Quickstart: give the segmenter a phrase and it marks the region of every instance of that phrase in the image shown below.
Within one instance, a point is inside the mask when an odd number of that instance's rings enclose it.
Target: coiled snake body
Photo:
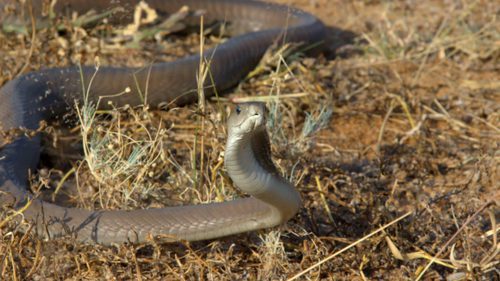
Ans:
[[[123,242],[140,242],[158,234],[172,239],[198,240],[209,239],[277,225],[291,218],[297,211],[300,205],[300,198],[295,188],[277,173],[270,159],[269,149],[261,149],[269,146],[265,123],[265,109],[262,104],[252,103],[237,106],[228,121],[228,138],[225,155],[225,166],[235,185],[252,196],[227,202],[187,206],[127,211],[113,210],[97,211],[63,207],[34,198],[28,193],[28,171],[36,169],[40,152],[40,136],[30,137],[20,136],[0,148],[0,206],[10,205],[19,210],[30,201],[30,205],[23,213],[24,218],[34,223],[36,232],[43,237],[52,238],[71,233],[79,241],[105,244]],[[149,6],[163,13],[174,13],[184,4],[191,10],[203,10],[206,21],[223,20],[233,24],[234,36],[216,48],[205,52],[206,57],[211,59],[210,70],[218,91],[232,87],[253,68],[270,45],[277,40],[310,44],[323,40],[324,26],[314,17],[302,11],[283,6],[255,1],[233,0],[162,0],[147,0]],[[95,71],[94,67],[69,67],[47,69],[23,75],[5,84],[0,90],[0,130],[10,130],[16,128],[37,129],[41,120],[54,120],[70,111],[76,100],[82,100],[82,83],[87,89],[91,77]],[[148,87],[148,103],[152,105],[175,100],[180,105],[196,101],[196,75],[201,57],[194,55],[173,62],[155,64],[145,71],[129,68],[101,67],[90,88],[90,99],[95,101],[100,96],[118,93],[129,87],[133,92],[111,99],[116,106],[142,104],[138,94],[134,89]],[[69,9],[83,14],[90,8],[100,11],[118,6],[126,9],[114,19],[128,18],[137,1],[130,0],[114,1],[101,1],[67,0],[56,2],[55,11],[62,13]],[[6,23],[12,19],[5,11],[11,0],[0,0],[0,22]],[[32,1],[35,16],[41,13],[40,1]],[[205,94],[210,95],[214,91],[208,88]],[[0,144],[6,142],[0,133]]]

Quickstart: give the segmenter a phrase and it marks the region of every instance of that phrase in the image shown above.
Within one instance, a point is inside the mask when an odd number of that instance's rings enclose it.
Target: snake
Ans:
[[[202,60],[209,60],[211,82],[203,84],[206,96],[235,87],[257,65],[270,46],[286,42],[312,45],[322,41],[325,35],[325,26],[318,18],[304,11],[284,5],[251,0],[148,0],[146,4],[163,15],[173,14],[187,6],[195,21],[202,15],[206,23],[225,22],[230,38],[201,54],[194,54],[169,62],[162,62],[143,68],[103,66],[96,72],[95,66],[71,66],[41,69],[21,75],[9,81],[0,88],[0,171],[0,209],[28,221],[36,235],[46,240],[62,237],[70,237],[84,243],[109,245],[115,243],[141,243],[158,236],[166,241],[194,241],[212,239],[281,225],[297,214],[301,204],[301,197],[293,184],[281,176],[271,158],[269,137],[266,128],[266,106],[257,102],[237,104],[232,110],[227,122],[227,141],[224,154],[225,168],[234,185],[248,195],[230,201],[158,208],[127,210],[89,210],[81,208],[61,206],[39,198],[29,191],[29,171],[36,171],[40,156],[41,136],[37,132],[41,121],[58,121],[74,110],[75,101],[82,101],[86,89],[88,100],[96,102],[101,96],[112,102],[114,106],[142,105],[141,91],[147,90],[147,103],[154,107],[170,101],[180,106],[198,101],[196,74]],[[56,15],[85,14],[91,9],[96,12],[113,11],[109,19],[120,24],[130,20],[138,0],[112,1],[62,0],[49,7]],[[0,23],[4,24],[46,20],[44,1],[28,1],[24,4],[11,0],[0,0]],[[127,88],[131,91],[122,95],[113,95]],[[22,130],[10,138],[7,132]],[[106,107],[108,103],[102,101],[101,106]]]

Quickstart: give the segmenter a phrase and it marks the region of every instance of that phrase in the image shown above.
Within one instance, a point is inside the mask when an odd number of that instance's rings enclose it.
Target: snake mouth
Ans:
[[[239,127],[248,133],[260,130],[260,129],[264,128],[265,124],[265,119],[262,115],[258,113],[254,113],[254,114],[250,116],[245,120],[241,123]]]
[[[259,129],[264,128],[266,119],[262,115],[258,114],[256,115],[254,115],[256,120],[255,120],[254,124],[254,128],[253,129],[255,130]]]
[[[255,111],[250,113],[236,125],[234,127],[238,129],[241,133],[249,133],[265,128],[266,120],[265,116],[260,113],[261,112]]]

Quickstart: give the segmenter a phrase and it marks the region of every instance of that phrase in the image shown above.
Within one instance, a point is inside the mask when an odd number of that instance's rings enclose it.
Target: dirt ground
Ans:
[[[500,6],[492,1],[405,1],[281,0],[277,2],[299,7],[319,17],[328,27],[325,53],[309,57],[296,50],[284,53],[274,50],[265,58],[254,73],[227,94],[231,97],[266,96],[272,113],[269,123],[276,165],[301,193],[304,205],[296,216],[284,226],[209,241],[168,243],[153,241],[138,245],[87,245],[76,242],[70,237],[44,242],[8,217],[12,210],[3,207],[0,214],[0,280],[285,280],[295,278],[301,280],[500,280],[499,208],[500,80]],[[221,156],[224,149],[227,102],[209,100],[204,117],[199,114],[199,105],[159,111],[145,108],[122,108],[99,117],[90,125],[93,136],[103,139],[113,137],[107,149],[129,155],[138,144],[148,148],[149,153],[140,156],[144,169],[132,167],[139,176],[131,178],[117,168],[127,164],[125,159],[107,155],[89,161],[82,149],[82,124],[74,123],[71,129],[55,125],[47,128],[40,172],[33,174],[32,190],[49,201],[58,185],[62,182],[62,190],[55,197],[62,204],[87,208],[132,209],[227,200],[242,195],[233,188],[221,165]],[[36,33],[0,33],[0,86],[22,73],[45,67],[63,66],[75,63],[94,64],[97,56],[102,65],[144,66],[154,61],[167,61],[198,50],[198,35],[161,34],[138,42],[135,47],[112,39],[110,26],[100,22],[90,27],[78,27],[67,18],[61,31],[53,27],[38,29]],[[97,167],[99,163],[111,161],[119,166]],[[116,132],[128,136],[129,141],[116,140]],[[101,149],[90,144],[86,147],[98,155]],[[208,45],[217,43],[219,39],[212,35],[207,40]],[[128,189],[116,185],[125,182]]]

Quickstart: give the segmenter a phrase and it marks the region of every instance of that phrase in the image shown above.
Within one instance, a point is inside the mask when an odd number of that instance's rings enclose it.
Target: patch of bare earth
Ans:
[[[500,188],[499,180],[500,108],[500,41],[498,19],[500,7],[492,1],[379,1],[279,0],[314,13],[329,26],[326,53],[316,57],[305,57],[294,52],[282,61],[280,52],[272,52],[251,76],[230,92],[231,97],[280,95],[279,99],[270,97],[272,145],[276,163],[283,173],[295,183],[303,198],[304,205],[297,216],[284,226],[210,241],[191,243],[164,243],[153,241],[139,245],[100,246],[79,244],[71,238],[43,241],[30,232],[23,234],[15,222],[6,220],[11,211],[2,208],[0,219],[0,275],[2,280],[114,280],[130,279],[205,280],[332,280],[500,280],[498,232]],[[203,115],[197,105],[160,111],[141,108],[123,108],[98,116],[92,124],[81,124],[69,130],[55,125],[47,130],[40,173],[33,177],[32,189],[46,199],[84,208],[131,209],[227,200],[240,195],[232,186],[221,164],[225,138],[226,103],[210,101]],[[131,48],[109,40],[112,27],[103,23],[89,28],[76,27],[66,20],[66,28],[58,33],[53,27],[37,30],[33,42],[31,34],[0,34],[0,86],[22,72],[76,63],[93,64],[97,55],[102,65],[142,66],[196,52],[199,44],[198,36],[163,35],[139,41],[140,48]],[[218,36],[212,36],[207,43],[218,44]],[[91,143],[93,137],[103,142]],[[381,226],[395,222],[381,231]]]

